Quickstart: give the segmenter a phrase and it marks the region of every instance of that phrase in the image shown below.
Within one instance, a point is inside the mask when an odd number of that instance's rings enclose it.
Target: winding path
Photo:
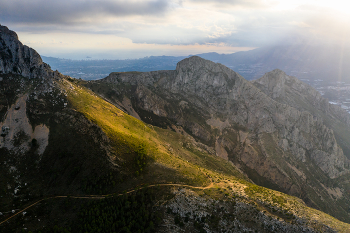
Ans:
[[[1,225],[6,222],[28,209],[34,206],[43,201],[51,199],[61,198],[65,198],[94,199],[101,199],[105,198],[109,196],[116,195],[116,193],[112,193],[114,194],[96,195],[76,196],[57,196],[44,198],[38,201],[19,211],[13,215],[4,220],[5,221],[0,222],[0,226]],[[212,181],[208,186],[202,187],[180,184],[170,184],[172,183],[166,184],[155,184],[142,187],[138,188],[136,188],[125,193],[118,193],[117,196],[119,196],[137,191],[142,189],[151,187],[168,186],[187,187],[189,188],[200,189],[202,190],[211,188],[215,185]]]

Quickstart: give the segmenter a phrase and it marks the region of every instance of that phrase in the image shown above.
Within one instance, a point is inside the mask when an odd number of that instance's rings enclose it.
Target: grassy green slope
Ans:
[[[149,161],[148,166],[145,167],[146,171],[137,168],[134,175],[142,175],[145,180],[142,182],[152,183],[156,182],[159,183],[159,177],[162,176],[162,181],[179,183],[179,181],[198,186],[204,186],[210,183],[207,173],[212,173],[216,170],[220,173],[243,178],[243,175],[225,160],[212,156],[193,146],[185,147],[183,145],[190,145],[189,139],[172,131],[162,129],[148,125],[137,119],[123,112],[111,104],[105,101],[87,89],[67,82],[65,85],[68,92],[68,98],[72,106],[93,122],[100,126],[111,140],[113,147],[114,156],[113,160],[120,166],[126,165],[127,170],[133,171],[132,154],[137,154],[141,144],[144,147]],[[154,169],[150,169],[153,165],[164,170],[164,174],[158,174]]]
[[[238,195],[244,196],[257,204],[257,206],[274,214],[283,213],[287,220],[291,214],[313,221],[318,221],[337,229],[342,232],[346,232],[350,229],[350,225],[342,222],[320,211],[307,207],[300,199],[275,191],[254,185],[246,181],[236,168],[226,161],[222,159],[208,154],[197,148],[184,136],[169,130],[162,129],[147,125],[123,112],[111,104],[105,101],[86,88],[68,82],[65,84],[69,94],[68,97],[72,106],[82,113],[89,119],[101,127],[112,141],[114,148],[116,158],[121,158],[126,161],[128,160],[127,156],[129,151],[137,151],[140,144],[144,145],[151,162],[145,167],[144,171],[139,173],[142,177],[142,182],[147,183],[180,183],[198,186],[207,186],[212,180],[214,183],[214,187],[220,189],[229,187]],[[164,169],[155,170],[156,167]]]
[[[68,80],[63,80],[62,87],[66,90],[70,106],[100,127],[110,140],[112,154],[110,156],[111,162],[126,174],[128,178],[120,182],[104,194],[122,193],[126,190],[131,190],[143,184],[182,184],[197,192],[200,196],[223,200],[228,198],[242,200],[254,206],[258,210],[283,221],[293,224],[296,218],[306,220],[309,226],[316,230],[326,225],[342,232],[348,232],[350,225],[342,222],[320,211],[308,207],[299,199],[289,195],[252,184],[230,163],[223,159],[209,154],[204,150],[197,147],[189,137],[167,129],[163,129],[147,125],[125,113],[96,95],[91,91]],[[68,199],[68,206],[79,206],[81,201],[77,199]],[[62,220],[55,223],[62,224],[67,221],[65,226],[75,219],[73,207],[70,220]],[[56,200],[50,200],[46,205],[53,206],[48,209],[57,209]],[[17,220],[25,223],[21,214]],[[197,189],[193,187],[208,187],[205,189]],[[58,206],[62,202],[57,199]],[[14,219],[12,224],[16,224],[16,219]],[[41,228],[33,225],[37,229]]]

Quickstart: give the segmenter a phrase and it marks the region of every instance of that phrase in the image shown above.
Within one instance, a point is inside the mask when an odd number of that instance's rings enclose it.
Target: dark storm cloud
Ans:
[[[136,1],[121,1],[103,0],[99,1],[93,0],[61,0],[57,1],[45,0],[0,0],[0,22],[6,22],[26,24],[39,24],[43,25],[48,24],[73,24],[100,21],[109,16],[119,17],[131,15],[159,15],[165,12],[168,7],[168,2],[164,0]]]

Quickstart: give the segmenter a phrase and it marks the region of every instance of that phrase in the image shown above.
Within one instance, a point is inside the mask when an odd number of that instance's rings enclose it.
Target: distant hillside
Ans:
[[[327,81],[350,81],[350,67],[346,65],[350,62],[350,49],[344,48],[340,46],[316,46],[308,44],[299,44],[295,45],[279,45],[255,49],[250,51],[246,51],[229,54],[207,53],[196,55],[211,61],[222,64],[234,70],[248,80],[257,79],[264,75],[265,73],[275,69],[280,69],[290,75],[297,76],[298,78],[311,80],[320,79]],[[92,80],[106,77],[109,73],[114,72],[136,71],[143,72],[161,70],[172,70],[176,68],[176,63],[187,57],[159,56],[153,56],[140,59],[120,60],[72,60],[43,57],[44,62],[50,64],[53,69],[60,70],[63,74],[71,76],[75,78],[81,78],[85,80]]]
[[[85,80],[92,80],[99,79],[103,78],[107,76],[112,72],[138,71],[142,72],[158,70],[168,70],[175,69],[177,62],[178,62],[186,57],[159,56],[155,56],[147,57],[139,59],[117,60],[76,60],[62,59],[42,56],[43,61],[49,64],[53,70],[59,70],[62,74],[71,76],[71,77],[84,79]]]
[[[344,48],[340,45],[331,45],[317,46],[310,44],[296,44],[294,45],[278,45],[260,48],[254,50],[225,55],[224,53],[220,55],[211,53],[199,55],[200,57],[224,64],[225,65],[241,74],[246,79],[250,80],[259,78],[265,74],[265,73],[275,69],[280,69],[289,74],[299,78],[312,79],[321,79],[331,81],[339,81],[350,80],[350,67],[346,65],[350,62],[350,48]]]

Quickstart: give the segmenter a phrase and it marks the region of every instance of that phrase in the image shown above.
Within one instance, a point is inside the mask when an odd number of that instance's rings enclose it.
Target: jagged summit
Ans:
[[[222,64],[213,62],[214,61],[207,60],[198,56],[192,56],[190,57],[182,60],[178,62],[176,69],[176,71],[180,74],[189,74],[193,75],[193,77],[191,78],[194,78],[201,75],[197,74],[199,75],[194,75],[193,74],[197,72],[203,73],[208,71],[212,74],[223,72],[234,74],[236,74],[237,73]]]
[[[0,73],[6,74],[11,73],[19,74],[25,77],[30,78],[44,77],[48,75],[51,71],[50,66],[43,62],[39,54],[33,49],[23,44],[19,41],[16,33],[10,30],[5,26],[0,26]]]
[[[0,24],[0,33],[1,33],[0,35],[4,35],[6,34],[13,37],[17,40],[18,40],[18,36],[16,32],[13,31],[8,29],[9,28]]]
[[[212,66],[216,64],[216,63],[213,62],[202,58],[198,56],[192,56],[188,58],[186,58],[178,62],[177,65],[176,70],[179,71],[182,69],[194,68],[197,69],[200,67],[207,66]]]
[[[311,86],[301,81],[295,77],[287,75],[286,73],[278,69],[272,71],[267,73],[260,78],[252,82],[253,84],[266,94],[277,101],[294,107],[302,111],[315,112],[310,110],[310,108],[316,108],[328,114],[334,114],[329,110],[334,108],[329,104],[327,99],[323,98],[321,94],[315,89]],[[348,124],[349,120],[345,120],[345,115],[340,113],[341,111],[339,108],[339,114],[344,115],[340,118],[344,118],[346,124]],[[299,103],[304,102],[304,105]],[[344,110],[344,113],[348,114]]]
[[[285,83],[288,82],[292,81],[296,82],[300,81],[293,77],[288,76],[285,72],[279,69],[276,69],[272,71],[267,73],[262,77],[257,80],[256,80],[252,83],[256,83],[260,84],[259,88],[265,93],[269,95],[271,97],[275,99],[276,98],[281,97],[285,95]]]
[[[285,95],[285,89],[287,86],[290,88],[294,89],[299,92],[304,92],[304,94],[312,91],[312,95],[320,97],[322,96],[312,87],[305,83],[301,81],[297,78],[292,76],[287,75],[284,71],[277,69],[274,70],[266,73],[260,78],[252,82],[255,84],[259,84],[259,88],[262,90],[267,94],[273,98],[277,98]]]
[[[275,69],[271,71],[266,73],[260,78],[256,80],[256,82],[263,83],[274,81],[277,82],[285,82],[287,78],[288,80],[289,78],[289,76],[283,71],[279,69]]]
[[[294,107],[301,111],[307,111],[319,118],[324,118],[324,115],[330,115],[334,118],[342,122],[348,126],[350,126],[350,115],[344,110],[340,107],[335,105],[330,104],[328,100],[321,95],[316,89],[295,77],[287,75],[286,73],[277,69],[267,73],[262,77],[252,82],[252,83],[266,94],[277,101]],[[350,158],[350,153],[348,157]]]

